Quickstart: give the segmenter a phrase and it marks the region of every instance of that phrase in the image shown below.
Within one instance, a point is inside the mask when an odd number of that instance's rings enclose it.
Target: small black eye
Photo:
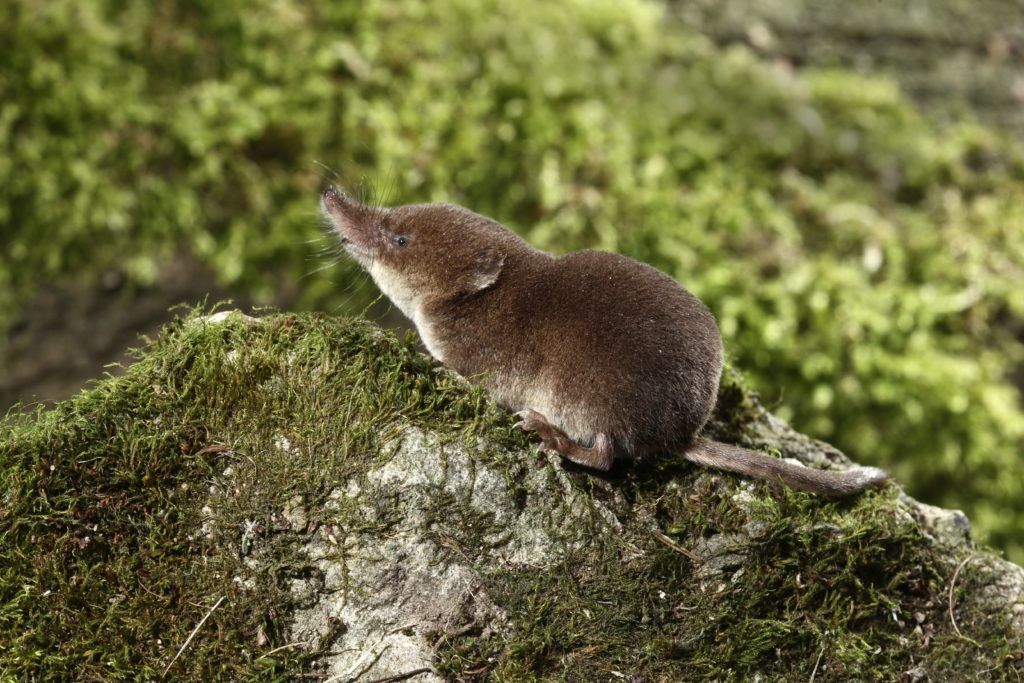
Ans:
[[[404,236],[399,236],[395,238],[395,242],[397,246],[402,247],[406,247],[409,242],[409,238],[403,235]]]

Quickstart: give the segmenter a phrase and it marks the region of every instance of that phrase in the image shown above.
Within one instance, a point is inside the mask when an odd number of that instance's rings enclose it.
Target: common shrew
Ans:
[[[755,451],[706,439],[700,435],[715,406],[723,360],[722,340],[713,315],[701,301],[669,276],[628,257],[600,251],[581,251],[557,257],[537,249],[494,220],[455,205],[443,203],[370,208],[333,187],[322,194],[321,207],[346,250],[366,269],[383,293],[413,322],[430,354],[465,377],[478,379],[498,402],[517,412],[519,428],[537,433],[544,448],[591,469],[609,470],[615,458],[638,459],[679,455],[695,463],[785,483],[799,489],[832,496],[849,495],[884,482],[888,476],[880,469],[863,467],[840,471],[823,471],[796,465]]]

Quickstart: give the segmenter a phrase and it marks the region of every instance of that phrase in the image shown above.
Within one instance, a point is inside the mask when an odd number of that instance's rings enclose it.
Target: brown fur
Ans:
[[[371,274],[384,293],[415,323],[430,352],[462,375],[480,380],[500,403],[530,416],[519,424],[540,434],[546,446],[576,461],[602,469],[609,468],[608,445],[617,457],[640,458],[675,452],[702,464],[784,482],[819,493],[845,495],[884,481],[885,474],[870,467],[843,472],[825,472],[794,466],[758,453],[697,438],[714,409],[723,359],[721,338],[713,316],[702,302],[671,278],[649,266],[620,255],[596,251],[584,251],[556,257],[536,249],[493,220],[454,205],[414,205],[372,210],[332,188],[323,195],[322,207],[347,248]]]

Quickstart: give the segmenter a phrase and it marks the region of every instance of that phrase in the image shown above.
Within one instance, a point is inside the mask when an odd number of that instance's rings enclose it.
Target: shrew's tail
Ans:
[[[734,472],[761,479],[781,482],[793,488],[832,497],[845,497],[885,483],[890,477],[885,471],[872,467],[857,467],[843,471],[818,470],[794,464],[755,451],[699,437],[683,455],[686,459],[712,468]]]

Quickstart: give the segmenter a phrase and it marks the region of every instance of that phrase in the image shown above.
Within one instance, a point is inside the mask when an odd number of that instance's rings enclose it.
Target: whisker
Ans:
[[[341,263],[343,259],[339,258],[339,259],[332,260],[326,264],[320,267],[308,272],[302,276],[298,280],[300,282],[311,276],[328,269],[335,267]]]
[[[340,181],[341,177],[339,173],[330,167],[316,159],[312,159],[313,163],[321,168],[328,173],[334,178]]]
[[[311,244],[319,242],[325,242],[331,237],[327,234],[321,234],[319,236],[305,240],[299,240],[292,243],[296,244]]]

